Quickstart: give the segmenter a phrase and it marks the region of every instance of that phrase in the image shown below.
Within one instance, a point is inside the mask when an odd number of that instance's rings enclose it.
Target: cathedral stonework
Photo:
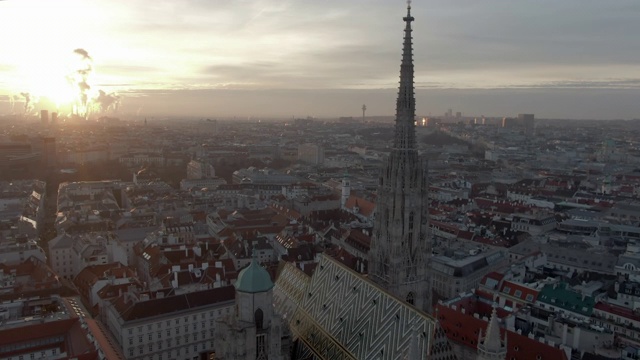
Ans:
[[[215,337],[216,359],[241,360],[285,360],[290,359],[290,347],[288,341],[287,328],[280,315],[274,312],[272,296],[274,285],[267,271],[260,266],[254,257],[249,266],[241,271],[235,284],[236,290],[236,309],[234,313],[226,317],[221,318],[217,323]]]
[[[412,49],[412,32],[411,23],[414,19],[411,15],[409,5],[407,15],[404,19],[406,23],[400,75],[400,83],[396,106],[395,133],[393,147],[379,178],[376,215],[369,257],[369,278],[393,294],[427,313],[431,311],[431,279],[429,275],[431,251],[431,238],[428,226],[428,178],[426,162],[419,155],[416,146],[415,121],[414,72]]]

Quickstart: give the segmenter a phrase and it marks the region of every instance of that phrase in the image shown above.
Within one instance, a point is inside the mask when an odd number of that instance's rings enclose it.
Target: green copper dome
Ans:
[[[235,286],[237,291],[248,293],[254,293],[265,292],[273,288],[274,285],[268,272],[256,262],[255,257],[251,262],[249,266],[240,271]]]

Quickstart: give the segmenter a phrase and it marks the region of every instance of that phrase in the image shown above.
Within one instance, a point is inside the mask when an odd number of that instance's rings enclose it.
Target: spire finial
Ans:
[[[412,1],[411,0],[407,0],[407,16],[403,18],[404,21],[409,22],[413,21],[414,19],[411,15],[411,5]]]

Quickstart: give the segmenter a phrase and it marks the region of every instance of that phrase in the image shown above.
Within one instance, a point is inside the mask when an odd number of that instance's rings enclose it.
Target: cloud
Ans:
[[[404,4],[387,0],[319,1],[286,1],[266,0],[153,2],[149,0],[123,3],[98,0],[90,6],[78,1],[72,11],[57,10],[73,3],[61,0],[54,6],[45,2],[36,10],[0,4],[0,22],[11,24],[12,19],[29,19],[51,30],[38,35],[18,34],[0,43],[4,66],[0,66],[0,80],[21,90],[20,79],[10,67],[21,64],[23,59],[38,59],[41,53],[69,52],[82,46],[91,46],[91,55],[96,61],[91,84],[100,84],[123,96],[134,96],[147,100],[156,95],[139,89],[235,89],[244,91],[270,89],[282,90],[387,89],[394,93],[397,86],[402,38]],[[548,89],[579,90],[635,90],[640,76],[640,36],[640,2],[633,0],[609,2],[598,0],[531,1],[477,0],[434,0],[413,3],[416,87],[423,90],[442,89],[529,89],[533,91]],[[46,48],[24,49],[21,44],[36,42]],[[484,110],[484,105],[474,102],[477,97],[467,99]],[[325,94],[317,99],[339,100]],[[325,110],[335,106],[329,102],[322,105]],[[201,98],[192,94],[188,103]],[[636,108],[628,103],[625,111]],[[305,105],[309,99],[300,96]],[[188,110],[198,105],[190,103]]]

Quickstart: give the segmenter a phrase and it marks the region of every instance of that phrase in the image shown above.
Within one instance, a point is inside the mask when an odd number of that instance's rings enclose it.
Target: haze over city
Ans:
[[[640,360],[640,81],[637,1],[521,1],[261,0],[117,1],[95,0],[0,0],[0,23],[6,27],[0,49],[0,359],[153,360]]]
[[[0,2],[0,21],[8,33],[0,44],[0,113],[23,113],[25,95],[30,94],[29,112],[55,106],[63,113],[72,111],[71,101],[77,102],[81,92],[103,113],[147,116],[330,117],[359,115],[361,104],[366,103],[370,115],[392,115],[398,72],[397,19],[402,16],[401,1],[188,1],[172,2],[144,1],[130,2],[62,0],[58,1],[21,0]],[[472,1],[416,1],[415,16],[423,20],[415,24],[416,95],[418,115],[441,114],[449,107],[470,115],[502,116],[519,112],[535,112],[538,118],[638,119],[640,88],[640,39],[635,35],[640,33],[640,4],[636,1]],[[69,76],[84,68],[78,49],[84,50],[91,60],[91,70],[85,79],[69,80]],[[89,88],[77,87],[84,80]],[[103,90],[102,101],[95,100]]]

